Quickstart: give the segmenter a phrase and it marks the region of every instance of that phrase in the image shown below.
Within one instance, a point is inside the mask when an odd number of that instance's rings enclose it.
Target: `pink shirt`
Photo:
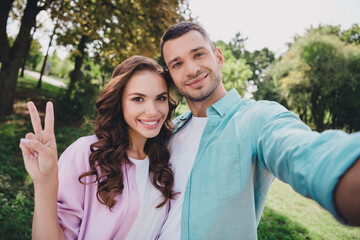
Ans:
[[[100,203],[96,196],[97,184],[91,183],[94,179],[94,176],[82,178],[82,181],[91,184],[86,185],[79,182],[78,177],[83,173],[90,170],[89,162],[90,150],[90,145],[97,141],[97,137],[93,135],[80,138],[67,148],[61,156],[59,160],[59,182],[58,201],[57,205],[59,221],[65,233],[66,239],[84,239],[88,240],[95,239],[125,239],[138,214],[140,202],[139,199],[139,194],[136,182],[136,168],[134,164],[129,164],[123,166],[124,176],[124,188],[122,194],[116,197],[117,204],[110,211],[108,207]],[[159,232],[161,225],[158,229],[153,230]]]

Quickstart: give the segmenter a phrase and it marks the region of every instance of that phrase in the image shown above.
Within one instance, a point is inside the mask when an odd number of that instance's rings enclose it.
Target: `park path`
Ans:
[[[48,76],[43,75],[41,80],[47,83],[51,84],[58,87],[65,88],[66,86],[67,85],[63,82],[55,79]],[[24,71],[26,74],[36,78],[38,78],[40,77],[40,73],[24,69],[26,70]]]

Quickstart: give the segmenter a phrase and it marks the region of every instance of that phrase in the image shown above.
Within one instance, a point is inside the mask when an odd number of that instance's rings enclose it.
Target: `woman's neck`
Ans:
[[[131,145],[129,149],[127,151],[127,155],[132,158],[137,159],[143,159],[147,156],[146,155],[144,151],[145,144],[147,140],[148,139],[144,137],[137,133],[132,132],[134,131],[129,131],[129,133],[131,140]]]
[[[146,155],[143,149],[142,147],[142,149],[138,149],[130,148],[127,152],[128,157],[130,157],[134,159],[140,160],[145,159]]]

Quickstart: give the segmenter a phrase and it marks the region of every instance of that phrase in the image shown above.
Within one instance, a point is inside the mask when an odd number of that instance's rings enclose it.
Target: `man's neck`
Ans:
[[[206,117],[206,109],[219,100],[226,95],[227,92],[223,86],[224,85],[220,85],[218,89],[210,96],[202,101],[197,102],[186,99],[189,106],[191,110],[193,116],[198,117]]]

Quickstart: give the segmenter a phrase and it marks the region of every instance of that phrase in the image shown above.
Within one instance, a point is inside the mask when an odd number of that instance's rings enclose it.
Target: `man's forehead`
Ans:
[[[202,35],[200,32],[193,30],[175,39],[172,39],[165,42],[163,50],[165,61],[169,61],[171,57],[172,58],[177,58],[184,54],[188,54],[197,49],[211,48],[209,43],[208,42]]]

